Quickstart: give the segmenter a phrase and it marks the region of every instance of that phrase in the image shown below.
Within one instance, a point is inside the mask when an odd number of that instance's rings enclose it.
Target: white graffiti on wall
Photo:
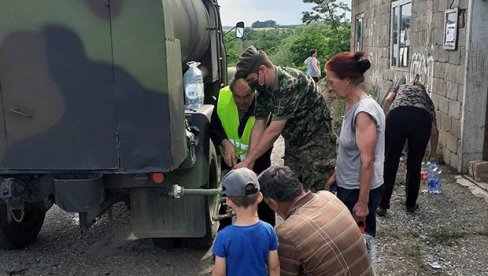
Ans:
[[[425,55],[418,53],[414,53],[412,56],[410,68],[409,73],[409,80],[415,79],[416,74],[419,74],[420,80],[426,87],[426,89],[429,94],[432,92],[433,84],[434,76],[433,78],[434,72],[434,58],[430,55]]]

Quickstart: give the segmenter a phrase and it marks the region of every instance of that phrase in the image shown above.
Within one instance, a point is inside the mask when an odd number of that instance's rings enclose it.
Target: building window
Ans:
[[[410,39],[410,34],[411,4],[411,0],[401,0],[399,1],[392,2],[391,13],[391,26],[390,55],[390,63],[392,67],[408,67]]]
[[[355,23],[355,39],[354,48],[356,52],[362,51],[363,49],[363,22],[364,14],[360,14],[356,16]]]

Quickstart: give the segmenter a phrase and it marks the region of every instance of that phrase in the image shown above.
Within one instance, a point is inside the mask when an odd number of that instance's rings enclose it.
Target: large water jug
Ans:
[[[195,110],[199,108],[199,107],[203,105],[204,97],[204,88],[202,72],[198,68],[199,62],[191,61],[186,64],[190,67],[184,74],[185,101],[186,109],[191,110]]]

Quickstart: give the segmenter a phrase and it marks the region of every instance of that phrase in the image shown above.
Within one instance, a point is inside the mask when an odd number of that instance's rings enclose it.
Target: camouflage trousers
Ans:
[[[284,161],[285,165],[291,168],[298,177],[306,189],[315,192],[324,189],[324,185],[327,179],[333,174],[336,160],[336,148],[335,137],[319,141],[312,141],[304,145],[296,146],[291,143],[285,143],[285,156]]]

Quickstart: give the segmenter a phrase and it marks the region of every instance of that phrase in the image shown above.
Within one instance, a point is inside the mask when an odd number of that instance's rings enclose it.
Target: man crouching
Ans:
[[[355,221],[346,206],[334,195],[327,191],[321,191],[317,193],[305,192],[302,185],[291,169],[285,166],[272,166],[260,174],[259,181],[264,199],[277,214],[282,217],[285,221],[277,225],[276,230],[279,242],[278,254],[280,261],[280,269],[281,275],[373,275],[364,240]]]

